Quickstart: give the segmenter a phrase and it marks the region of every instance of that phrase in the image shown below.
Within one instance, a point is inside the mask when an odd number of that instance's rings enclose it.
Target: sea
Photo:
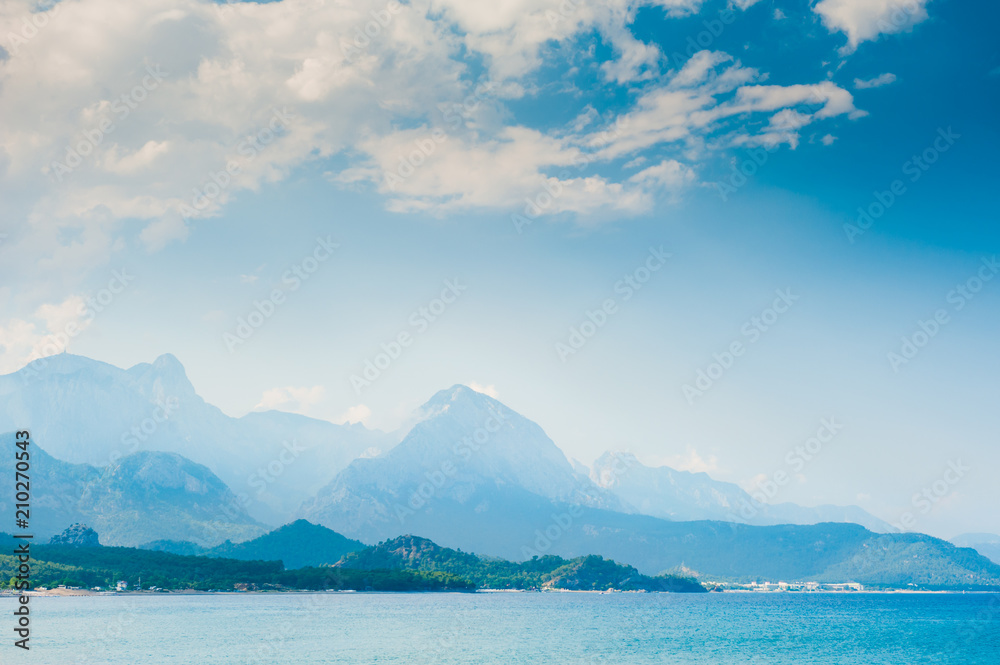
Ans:
[[[1000,598],[997,594],[843,593],[723,593],[701,594],[619,593],[236,593],[195,595],[155,594],[31,598],[30,652],[13,647],[15,598],[0,598],[0,662],[64,665],[92,663],[153,664],[349,664],[628,663],[822,665],[1000,664]]]

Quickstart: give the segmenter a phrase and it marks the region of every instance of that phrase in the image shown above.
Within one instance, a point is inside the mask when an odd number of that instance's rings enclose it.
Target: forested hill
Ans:
[[[537,589],[651,591],[704,592],[705,588],[692,579],[675,575],[647,576],[639,573],[635,568],[593,555],[568,560],[550,555],[535,557],[522,563],[484,557],[439,546],[427,539],[407,535],[386,541],[372,547],[346,555],[336,566],[347,569],[398,569],[415,571],[448,573],[474,582],[479,587],[497,589]]]

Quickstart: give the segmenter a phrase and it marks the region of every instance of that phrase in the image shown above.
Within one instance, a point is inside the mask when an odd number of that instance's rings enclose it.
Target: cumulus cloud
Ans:
[[[871,79],[865,80],[858,78],[854,78],[854,87],[857,89],[867,89],[880,87],[894,83],[898,78],[892,73],[885,73]]]
[[[917,24],[928,18],[926,7],[930,0],[821,0],[812,8],[821,18],[823,23],[831,32],[838,31],[847,34],[848,42],[841,50],[843,54],[852,53],[863,41],[874,41],[884,34],[892,34],[910,30]]]
[[[629,180],[635,182],[654,183],[658,189],[673,190],[678,190],[692,184],[696,181],[696,175],[693,169],[675,160],[664,160],[658,164],[647,168],[632,176]]]
[[[507,207],[529,217],[574,213],[583,224],[588,216],[609,212],[627,216],[649,211],[660,192],[673,194],[696,181],[696,166],[672,157],[622,181],[586,173],[591,167],[628,157],[628,164],[640,164],[638,153],[651,148],[671,147],[680,155],[704,156],[705,149],[750,145],[798,144],[798,130],[812,123],[838,116],[861,117],[850,93],[830,82],[789,86],[761,85],[766,76],[752,68],[744,67],[729,54],[704,50],[697,53],[661,84],[649,87],[620,117],[603,120],[588,109],[559,132],[545,132],[522,126],[499,127],[493,132],[481,131],[479,117],[474,113],[454,131],[429,125],[364,137],[356,146],[365,159],[329,178],[344,187],[368,182],[387,198],[389,210],[441,214],[459,210]],[[727,127],[748,114],[763,114],[770,121],[759,134],[726,133]]]
[[[656,6],[672,17],[699,11],[701,0],[617,0],[613,2],[514,0],[479,5],[447,0],[431,5],[370,0],[348,5],[311,0],[215,5],[186,0],[139,0],[123,9],[107,0],[85,0],[48,11],[46,27],[15,49],[0,73],[0,110],[4,115],[0,143],[7,158],[7,182],[30,181],[44,192],[33,213],[36,234],[71,225],[98,227],[105,254],[122,220],[142,220],[145,226],[138,239],[151,251],[187,237],[192,222],[216,215],[235,196],[279,180],[301,162],[340,153],[362,157],[332,179],[345,186],[373,181],[396,212],[435,211],[507,206],[548,188],[565,192],[546,213],[586,213],[593,209],[637,214],[650,208],[653,193],[635,181],[591,175],[569,167],[670,141],[681,124],[687,132],[718,119],[728,107],[714,96],[759,78],[755,70],[730,64],[732,57],[716,52],[697,53],[671,80],[670,88],[645,94],[632,114],[634,139],[647,123],[645,140],[612,139],[599,155],[593,154],[599,134],[586,134],[586,123],[601,123],[594,113],[580,117],[573,131],[545,132],[505,121],[503,101],[526,93],[516,80],[540,66],[543,45],[595,29],[609,38],[617,57],[603,64],[607,77],[621,84],[659,73],[661,55],[656,46],[637,40],[628,28],[641,4]],[[486,57],[496,88],[469,109],[467,65],[457,54],[463,47]],[[14,0],[0,17],[0,34],[14,31],[30,0]],[[397,182],[386,180],[410,154],[428,165]],[[728,105],[732,115],[754,110],[752,104]],[[443,141],[425,142],[441,126],[448,130]],[[430,144],[434,154],[413,153]],[[445,114],[460,104],[461,117]],[[63,247],[63,251],[81,253],[85,247]]]
[[[141,0],[123,5],[107,0],[63,2],[35,15],[44,26],[22,39],[22,19],[36,10],[32,0],[7,0],[0,9],[0,38],[9,55],[0,65],[0,190],[5,202],[4,220],[17,229],[15,260],[0,266],[0,280],[17,279],[19,260],[46,271],[49,281],[71,284],[133,243],[152,252],[185,238],[234,199],[281,181],[304,162],[338,157],[342,166],[328,176],[336,186],[374,189],[384,197],[388,210],[443,215],[458,211],[502,209],[579,219],[580,224],[646,213],[664,193],[672,197],[697,179],[698,164],[711,150],[756,142],[795,144],[800,127],[840,115],[857,117],[851,96],[831,83],[766,86],[767,76],[721,52],[701,51],[670,73],[657,46],[637,38],[631,26],[639,9],[650,7],[668,17],[689,15],[702,9],[702,0],[504,0],[483,5],[456,0],[326,2],[321,0],[218,4],[189,0]],[[533,93],[547,49],[596,32],[611,46],[612,58],[591,63],[612,83],[633,92],[631,106],[614,119],[588,109],[563,128],[534,128],[516,118],[509,102]],[[753,113],[770,122],[762,134],[739,134],[729,123]],[[621,174],[621,163],[649,166],[638,175]],[[486,64],[483,78],[474,80],[472,62]],[[35,303],[65,295],[55,287]],[[596,60],[593,53],[582,51],[573,58]]]

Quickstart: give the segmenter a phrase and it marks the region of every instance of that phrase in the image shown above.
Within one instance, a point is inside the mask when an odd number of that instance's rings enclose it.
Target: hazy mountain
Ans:
[[[1000,535],[984,533],[968,533],[952,538],[950,542],[960,547],[968,547],[974,549],[996,563],[1000,564]]]
[[[890,525],[858,507],[825,505],[812,508],[786,503],[772,505],[758,502],[736,484],[714,480],[706,474],[675,470],[665,466],[655,468],[644,466],[632,454],[607,452],[595,462],[590,474],[592,480],[618,497],[641,514],[672,520],[718,520],[760,525],[793,524],[815,524],[825,522],[857,523],[875,532],[888,532],[892,530]]]
[[[850,579],[870,584],[1000,585],[1000,568],[971,550],[961,550],[943,541],[918,534],[880,535],[854,524],[783,525],[769,527],[710,521],[678,522],[631,513],[622,501],[579,473],[539,427],[491,398],[460,385],[436,394],[422,409],[423,417],[398,446],[378,458],[355,460],[312,500],[305,503],[301,514],[306,518],[364,542],[386,541],[403,533],[414,533],[447,547],[515,560],[550,554],[571,558],[595,554],[634,566],[646,576],[688,568],[705,578],[755,578],[830,581]],[[687,504],[710,506],[742,496],[731,486],[705,478],[696,479],[718,493],[686,499]]]
[[[214,471],[237,495],[245,496],[248,510],[256,519],[273,524],[286,523],[300,504],[328,482],[353,459],[369,448],[385,450],[396,442],[392,436],[357,425],[342,426],[294,414],[272,411],[231,418],[198,396],[177,359],[169,354],[125,370],[80,356],[60,354],[37,361],[15,373],[0,377],[0,431],[25,429],[57,459],[101,467],[137,451],[175,452]]]
[[[91,524],[105,539],[104,544],[132,546],[155,539],[189,540],[202,545],[211,545],[228,539],[240,541],[252,538],[267,530],[249,516],[244,506],[222,481],[206,467],[173,453],[153,452],[138,452],[102,469],[100,479],[84,486],[79,505]]]
[[[438,393],[421,408],[421,418],[399,445],[379,457],[355,460],[303,507],[300,514],[305,518],[364,541],[373,542],[414,530],[445,544],[455,542],[467,528],[462,522],[517,522],[535,506],[544,510],[553,501],[618,510],[625,509],[618,500],[575,472],[573,466],[540,427],[491,398],[464,386],[456,386]]]
[[[243,506],[221,480],[205,467],[172,453],[146,452],[135,453],[103,468],[82,464],[71,464],[55,459],[33,441],[29,446],[31,487],[30,532],[40,538],[60,533],[72,524],[83,523],[96,529],[105,545],[134,545],[156,539],[190,540],[202,545],[215,545],[227,539],[244,540],[264,533],[264,527],[249,516]],[[12,453],[0,456],[0,513],[13,517],[15,459]],[[1,434],[2,450],[13,451],[14,434]]]

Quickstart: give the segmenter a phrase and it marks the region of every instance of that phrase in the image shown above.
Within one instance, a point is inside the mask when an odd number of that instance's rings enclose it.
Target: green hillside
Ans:
[[[444,572],[466,579],[483,588],[511,589],[622,590],[693,592],[705,592],[704,588],[694,580],[676,575],[648,576],[640,574],[635,568],[593,555],[568,560],[555,556],[535,557],[523,563],[515,563],[501,559],[489,558],[441,547],[426,539],[409,535],[396,538],[345,556],[336,566],[347,569],[398,569],[425,572]]]
[[[429,573],[401,570],[350,570],[327,567],[309,567],[286,571],[280,561],[252,561],[184,555],[122,547],[79,547],[59,545],[31,545],[31,578],[33,587],[45,586],[50,588],[60,585],[88,588],[113,588],[118,581],[126,581],[131,589],[141,584],[143,588],[214,590],[231,591],[235,589],[287,590],[468,591],[475,588],[471,583],[446,573]],[[19,562],[14,556],[0,555],[0,588],[13,588]],[[0,534],[3,551],[13,551],[13,540],[6,534]]]
[[[334,531],[311,523],[305,520],[297,520],[255,539],[235,544],[228,541],[205,552],[205,556],[250,560],[281,560],[288,569],[334,564],[347,554],[365,548],[364,544],[356,540],[349,539]]]

